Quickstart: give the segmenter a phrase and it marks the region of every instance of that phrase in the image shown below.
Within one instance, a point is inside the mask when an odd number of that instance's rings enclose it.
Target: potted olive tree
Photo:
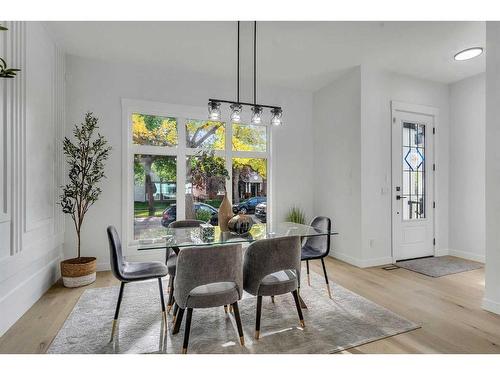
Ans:
[[[81,231],[85,216],[89,209],[98,199],[102,191],[98,184],[104,177],[104,163],[108,158],[111,148],[107,146],[107,142],[101,134],[94,135],[98,127],[98,119],[89,111],[85,116],[84,122],[75,126],[73,131],[74,141],[66,137],[63,142],[63,150],[69,168],[68,173],[68,182],[62,187],[63,191],[60,197],[60,204],[64,213],[71,216],[77,235],[77,257],[61,261],[61,272],[65,287],[77,287],[87,285],[95,281],[96,275],[96,257],[81,257]]]

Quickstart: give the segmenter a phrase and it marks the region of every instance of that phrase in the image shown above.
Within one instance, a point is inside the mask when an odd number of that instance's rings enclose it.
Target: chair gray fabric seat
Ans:
[[[123,262],[123,278],[127,280],[135,280],[133,281],[144,280],[154,278],[163,277],[167,275],[168,271],[167,267],[161,262],[151,261],[153,262]]]
[[[264,296],[271,296],[285,294],[298,288],[298,282],[296,274],[293,270],[284,270],[275,272],[264,277],[261,281],[258,294]]]
[[[177,259],[177,255],[174,253],[172,253],[169,257],[167,261],[168,274],[172,276],[175,276],[176,272]]]
[[[308,284],[311,285],[310,278],[309,261],[316,260],[321,260],[326,284],[329,296],[331,299],[331,291],[329,285],[328,277],[325,264],[324,259],[329,254],[331,241],[330,234],[308,237],[301,249],[301,260],[306,262]],[[332,225],[330,217],[318,216],[311,221],[310,226],[314,228],[317,233],[330,233]]]
[[[170,275],[169,282],[169,287],[170,291],[168,301],[168,308],[167,312],[169,312],[174,302],[174,286],[173,282],[176,274],[177,256],[176,252],[169,249],[167,252],[167,256],[166,263],[168,270],[168,274]],[[204,224],[205,222],[198,220],[181,220],[175,221],[169,224],[167,228],[195,228],[200,226],[200,224]],[[176,310],[174,307],[174,311]]]
[[[121,281],[113,322],[111,336],[111,341],[113,341],[118,319],[124,288],[126,283],[151,279],[157,278],[158,282],[162,312],[163,323],[166,327],[166,316],[163,289],[162,282],[162,278],[167,275],[168,271],[167,266],[160,262],[129,262],[125,261],[122,252],[121,242],[115,227],[109,225],[107,232],[109,244],[111,269],[115,277]]]
[[[236,283],[232,282],[218,282],[199,286],[193,289],[189,294],[187,302],[187,307],[206,308],[232,304],[236,300],[240,298]]]
[[[302,247],[301,258],[301,260],[306,260],[319,259],[325,256],[325,252],[306,244],[306,245]]]
[[[298,289],[300,285],[300,270],[301,242],[299,236],[289,237],[273,238],[256,241],[251,244],[246,251],[244,256],[243,277],[244,290],[253,295],[257,296],[257,302],[255,326],[255,338],[259,340],[260,334],[260,323],[262,308],[262,302],[263,296],[273,296],[289,293],[293,295],[297,311],[301,325],[304,326],[304,322],[299,300]]]
[[[232,305],[241,345],[244,345],[243,330],[239,313],[238,302],[241,298],[243,293],[242,251],[241,244],[225,244],[207,247],[187,247],[180,250],[177,257],[176,273],[173,286],[173,294],[178,308],[172,333],[175,334],[179,331],[185,309],[187,312],[182,353],[187,353],[193,309]]]

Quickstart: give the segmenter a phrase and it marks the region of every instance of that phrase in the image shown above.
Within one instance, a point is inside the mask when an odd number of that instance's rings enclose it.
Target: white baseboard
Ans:
[[[96,266],[96,271],[98,272],[103,271],[107,271],[111,270],[110,263],[97,263]]]
[[[0,322],[0,337],[38,300],[60,277],[60,270],[59,263],[62,259],[62,252],[58,249],[54,249],[55,256],[46,264],[40,268],[7,294],[0,299],[0,311],[2,311]]]
[[[486,298],[483,298],[482,306],[484,310],[486,310],[493,313],[498,314],[500,315],[500,303],[498,302],[496,302]]]
[[[448,249],[437,249],[436,248],[434,256],[435,255],[436,256],[445,256],[450,254],[450,250]]]
[[[352,257],[343,253],[341,253],[337,251],[331,251],[329,256],[350,264],[361,268],[361,263],[359,259]]]
[[[361,268],[364,268],[373,267],[391,264],[393,263],[393,261],[392,257],[383,257],[379,258],[376,258],[361,260]]]
[[[330,252],[330,256],[360,268],[365,268],[385,265],[393,263],[392,257],[386,257],[367,259],[363,259],[355,258],[345,254],[335,251]]]
[[[483,263],[485,263],[485,255],[483,255],[475,253],[463,251],[451,249],[449,249],[449,255],[458,257],[466,259]]]

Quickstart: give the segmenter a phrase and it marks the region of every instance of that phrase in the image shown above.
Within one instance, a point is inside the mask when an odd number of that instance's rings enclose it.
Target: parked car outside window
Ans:
[[[213,225],[218,225],[218,210],[214,207],[208,204],[204,203],[195,203],[194,206],[196,217],[198,219],[202,219],[204,222],[206,218],[208,222]],[[167,208],[163,211],[162,216],[161,222],[162,226],[167,227],[171,223],[177,220],[176,213],[176,205],[174,204]]]
[[[261,203],[266,202],[267,198],[265,197],[253,197],[248,199],[237,204],[233,204],[233,212],[236,214],[240,213],[245,214],[250,214],[255,213],[255,209],[257,205]]]
[[[267,217],[267,202],[262,202],[257,205],[255,209],[255,215],[257,219],[259,219],[262,223],[266,223]]]

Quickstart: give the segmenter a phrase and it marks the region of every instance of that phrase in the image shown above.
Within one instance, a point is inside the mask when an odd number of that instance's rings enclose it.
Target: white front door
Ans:
[[[393,259],[398,260],[416,258],[434,255],[434,186],[433,182],[434,172],[434,116],[407,112],[393,109],[392,138],[392,236]]]

